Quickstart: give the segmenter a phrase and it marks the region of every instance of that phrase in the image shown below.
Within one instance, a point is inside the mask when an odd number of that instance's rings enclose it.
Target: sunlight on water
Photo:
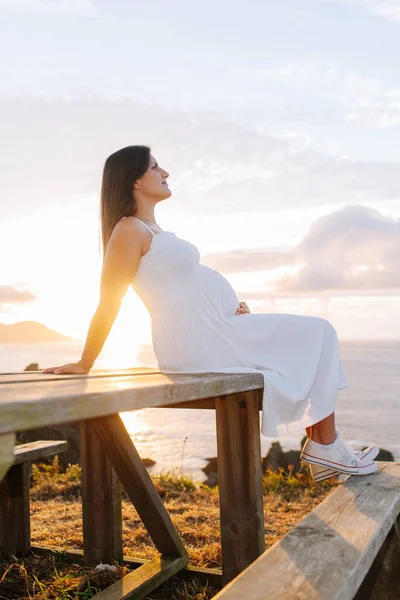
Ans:
[[[143,434],[148,431],[149,431],[149,427],[146,421],[146,416],[143,410],[137,411],[120,413],[121,418],[125,425],[131,436],[135,436],[139,434]]]

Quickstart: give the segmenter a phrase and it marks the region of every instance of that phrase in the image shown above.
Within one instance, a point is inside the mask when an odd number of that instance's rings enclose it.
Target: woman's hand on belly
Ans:
[[[242,301],[239,303],[239,307],[236,312],[237,315],[242,314],[249,314],[250,312],[250,310],[246,302]]]

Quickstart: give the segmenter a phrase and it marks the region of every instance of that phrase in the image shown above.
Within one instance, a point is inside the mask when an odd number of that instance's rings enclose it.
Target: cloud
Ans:
[[[400,88],[389,88],[384,86],[378,78],[338,69],[335,65],[303,62],[299,61],[268,68],[235,68],[230,70],[229,75],[256,89],[255,96],[263,97],[267,91],[271,94],[277,89],[287,88],[284,102],[281,101],[280,106],[275,108],[279,115],[280,120],[287,122],[305,123],[313,125],[344,123],[351,123],[358,126],[365,126],[377,129],[386,129],[400,124]],[[287,101],[290,93],[295,93],[295,101]],[[309,102],[311,96],[314,102]]]
[[[360,7],[378,16],[383,17],[392,21],[400,22],[400,0],[323,0],[324,3],[328,2],[332,3],[332,2],[344,4],[352,4]]]
[[[365,203],[400,197],[400,171],[398,163],[352,161],[321,154],[300,147],[290,141],[247,130],[237,124],[207,120],[202,114],[192,115],[126,100],[110,102],[97,100],[75,101],[15,99],[0,99],[0,126],[2,130],[0,188],[2,192],[0,203],[0,217],[26,214],[40,207],[52,206],[68,201],[78,210],[84,196],[99,195],[102,169],[106,157],[118,148],[131,144],[149,144],[163,166],[169,171],[171,187],[178,211],[189,214],[222,214],[241,211],[268,212],[280,207],[320,205],[351,202]]]
[[[279,287],[281,291],[292,291],[305,292],[326,290],[374,293],[378,292],[395,291],[400,292],[400,271],[398,267],[400,256],[400,221],[384,216],[376,210],[360,206],[348,206],[330,215],[321,218],[314,223],[305,237],[298,247],[298,258],[306,263],[297,275],[281,279]]]
[[[378,211],[361,205],[349,205],[314,222],[300,244],[288,251],[262,249],[254,250],[237,250],[221,253],[220,258],[216,254],[206,255],[205,262],[213,268],[226,272],[249,272],[262,270],[263,259],[265,271],[286,267],[288,272],[276,275],[275,290],[243,291],[241,295],[254,300],[261,300],[268,296],[279,297],[328,293],[332,295],[400,295],[400,220],[384,216]]]
[[[0,285],[0,312],[5,312],[7,304],[15,304],[31,302],[37,299],[35,295],[31,290],[24,288],[21,289],[18,285],[13,286],[11,285]]]
[[[2,9],[26,11],[33,11],[63,13],[81,14],[85,15],[89,14],[93,14],[94,8],[94,4],[92,0],[0,0],[0,10]]]
[[[286,265],[290,264],[296,260],[296,251],[286,251],[270,249],[257,248],[255,249],[239,249],[221,253],[217,252],[204,254],[204,260],[209,267],[227,273],[247,272],[271,270]]]

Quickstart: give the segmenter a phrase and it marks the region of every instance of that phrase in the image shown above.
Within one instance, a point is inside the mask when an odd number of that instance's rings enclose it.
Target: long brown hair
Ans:
[[[104,164],[101,189],[100,208],[101,236],[103,260],[106,252],[107,245],[113,229],[117,222],[124,216],[134,216],[137,211],[137,204],[134,198],[133,189],[133,183],[145,174],[150,165],[151,147],[143,145],[133,145],[122,148],[110,155]]]

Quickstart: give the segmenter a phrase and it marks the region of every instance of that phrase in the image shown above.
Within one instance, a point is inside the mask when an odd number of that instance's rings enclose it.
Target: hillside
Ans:
[[[0,323],[0,343],[28,343],[43,342],[72,341],[73,338],[63,335],[49,328],[41,323],[33,321],[24,321],[11,324]]]

